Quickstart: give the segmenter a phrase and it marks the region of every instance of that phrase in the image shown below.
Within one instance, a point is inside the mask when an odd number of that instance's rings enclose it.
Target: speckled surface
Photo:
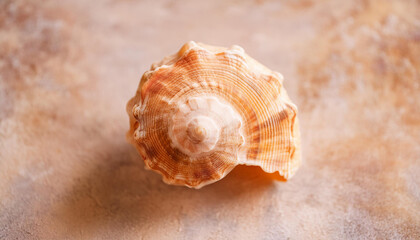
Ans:
[[[6,0],[0,2],[0,131],[0,239],[376,239],[420,239],[420,65],[420,6],[418,1],[215,1],[66,1],[34,1]],[[285,86],[300,112],[304,165],[291,180],[284,182],[253,167],[238,167],[223,180],[199,190],[165,185],[158,174],[144,170],[144,165],[134,148],[125,141],[125,134],[129,126],[124,104],[133,96],[140,78],[152,63],[177,50],[189,39],[219,46],[240,45],[254,58],[285,76]]]

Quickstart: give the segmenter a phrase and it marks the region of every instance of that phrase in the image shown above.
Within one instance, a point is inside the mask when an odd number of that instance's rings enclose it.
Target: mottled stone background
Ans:
[[[420,1],[361,1],[298,0],[272,1],[168,1],[103,0],[93,1],[71,0],[0,0],[0,239],[420,239]],[[144,170],[144,165],[134,148],[125,141],[125,134],[129,126],[124,104],[133,96],[142,73],[164,56],[175,52],[189,40],[224,46],[241,45],[251,56],[285,76],[285,86],[299,110],[302,136],[304,165],[289,182],[278,181],[276,176],[263,173],[258,167],[238,167],[223,180],[199,190],[164,185],[159,174]]]

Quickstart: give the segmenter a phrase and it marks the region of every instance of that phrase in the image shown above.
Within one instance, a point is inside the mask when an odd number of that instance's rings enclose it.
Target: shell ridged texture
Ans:
[[[267,172],[278,172],[286,179],[292,176],[300,165],[299,138],[296,106],[290,101],[282,84],[282,76],[268,69],[251,58],[239,47],[235,46],[229,49],[216,47],[190,42],[183,46],[179,52],[152,66],[151,70],[144,74],[135,97],[131,99],[127,106],[127,111],[130,117],[130,130],[127,135],[131,143],[136,146],[143,158],[147,167],[160,173],[166,183],[181,185],[197,188],[221,179],[238,164],[257,165]]]

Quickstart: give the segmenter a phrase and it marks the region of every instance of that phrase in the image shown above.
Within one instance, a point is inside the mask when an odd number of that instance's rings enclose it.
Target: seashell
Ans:
[[[178,53],[171,55],[152,65],[150,70],[143,75],[135,96],[127,103],[127,109],[130,119],[130,129],[127,134],[128,140],[135,146],[145,162],[146,167],[160,173],[165,183],[198,188],[221,179],[238,164],[255,165],[270,173],[277,172],[286,179],[290,178],[301,164],[300,151],[300,141],[296,106],[290,100],[282,84],[283,78],[281,74],[270,70],[247,55],[241,47],[235,46],[228,49],[193,42],[189,42],[182,47]]]

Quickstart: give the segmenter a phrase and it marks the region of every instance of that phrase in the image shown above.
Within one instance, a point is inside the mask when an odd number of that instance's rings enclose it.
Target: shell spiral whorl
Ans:
[[[131,99],[127,105],[127,111],[130,117],[130,130],[127,134],[129,141],[138,149],[144,160],[147,167],[162,174],[164,181],[170,184],[185,185],[190,187],[199,188],[222,178],[238,164],[256,165],[268,172],[278,172],[287,179],[292,176],[300,164],[298,123],[296,116],[297,110],[288,97],[282,85],[282,76],[268,69],[245,54],[242,48],[235,46],[228,49],[190,42],[183,46],[179,52],[166,58],[159,63],[153,64],[150,71],[144,73],[135,97]]]
[[[235,113],[229,106],[222,103],[215,97],[204,96],[202,97],[194,97],[190,98],[184,103],[178,106],[178,109],[173,116],[169,131],[169,135],[174,146],[186,154],[192,156],[196,156],[201,153],[209,152],[215,148],[220,139],[231,139],[231,142],[238,147],[244,142],[238,142],[238,139],[244,139],[240,131],[241,121],[239,114]],[[233,131],[226,131],[231,128]]]

